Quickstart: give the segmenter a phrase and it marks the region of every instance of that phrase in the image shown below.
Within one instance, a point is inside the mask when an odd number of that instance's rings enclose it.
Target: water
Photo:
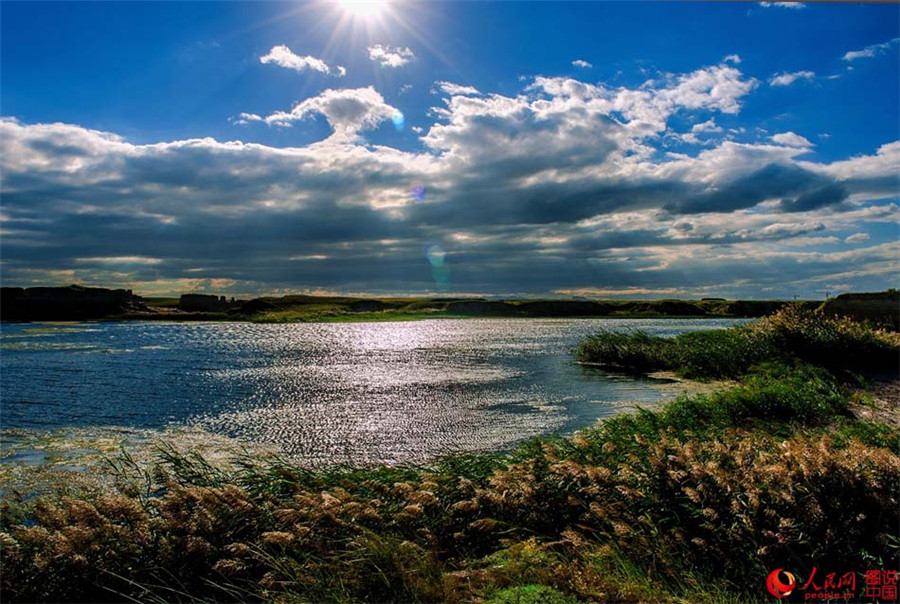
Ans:
[[[701,329],[718,329],[740,322],[728,319],[660,320],[634,319],[608,320],[590,319],[558,320],[474,319],[384,323],[259,325],[242,323],[139,323],[3,324],[0,340],[0,427],[45,430],[73,426],[120,426],[148,429],[190,425],[252,443],[273,445],[283,453],[302,460],[358,463],[416,461],[451,451],[498,450],[537,435],[574,432],[633,403],[652,403],[672,394],[661,382],[618,375],[574,363],[571,351],[579,339],[600,329],[638,329],[665,336]]]

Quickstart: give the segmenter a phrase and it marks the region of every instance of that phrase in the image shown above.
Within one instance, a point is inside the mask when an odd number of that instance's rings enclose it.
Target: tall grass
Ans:
[[[626,333],[606,331],[587,338],[579,344],[575,354],[580,361],[604,365],[635,372],[662,370],[675,370],[685,377],[702,379],[737,378],[743,375],[753,366],[767,361],[806,362],[840,372],[850,371],[863,372],[896,370],[900,356],[900,341],[896,335],[871,329],[865,325],[846,319],[829,317],[793,304],[771,316],[752,324],[714,331],[685,333],[674,338],[655,337],[641,332]]]

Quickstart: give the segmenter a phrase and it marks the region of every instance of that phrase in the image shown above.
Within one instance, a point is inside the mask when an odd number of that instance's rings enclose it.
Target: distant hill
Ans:
[[[873,293],[847,293],[828,300],[822,306],[822,311],[830,315],[846,316],[859,321],[865,320],[877,325],[888,327],[896,331],[900,328],[900,290],[889,290],[885,292]]]
[[[71,320],[100,319],[108,316],[148,311],[142,298],[133,294],[132,290],[120,289],[113,290],[101,288],[94,288],[72,285],[67,287],[41,287],[27,288],[6,287],[0,288],[0,318],[7,320],[33,321],[38,320]]]
[[[900,325],[900,294],[896,291],[876,293],[844,294],[823,303],[816,301],[754,300],[729,300],[718,298],[691,300],[674,299],[634,301],[610,300],[562,300],[552,299],[498,300],[478,298],[367,298],[295,295],[238,300],[218,295],[189,293],[177,298],[143,298],[126,289],[87,288],[75,285],[67,287],[0,288],[0,319],[23,321],[105,319],[128,320],[222,320],[268,322],[408,320],[447,317],[517,317],[521,318],[584,317],[760,317],[772,314],[788,304],[799,304],[807,308],[873,322],[896,330]]]

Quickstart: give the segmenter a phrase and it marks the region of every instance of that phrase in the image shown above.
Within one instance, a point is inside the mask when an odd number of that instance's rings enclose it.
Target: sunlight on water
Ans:
[[[0,361],[3,377],[0,399],[3,429],[53,429],[69,426],[120,426],[150,430],[186,426],[278,449],[301,460],[353,463],[419,461],[444,452],[504,449],[532,436],[576,431],[633,403],[651,404],[678,392],[657,381],[633,379],[575,365],[570,351],[581,337],[603,328],[640,329],[662,335],[729,326],[735,320],[547,320],[475,319],[385,323],[259,325],[232,323],[199,324],[103,323],[76,325],[4,325]]]

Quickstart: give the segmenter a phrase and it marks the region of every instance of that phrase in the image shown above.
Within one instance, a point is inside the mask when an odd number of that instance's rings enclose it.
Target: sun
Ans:
[[[353,17],[364,18],[374,17],[380,14],[387,3],[386,0],[337,0],[337,5],[347,14]]]

